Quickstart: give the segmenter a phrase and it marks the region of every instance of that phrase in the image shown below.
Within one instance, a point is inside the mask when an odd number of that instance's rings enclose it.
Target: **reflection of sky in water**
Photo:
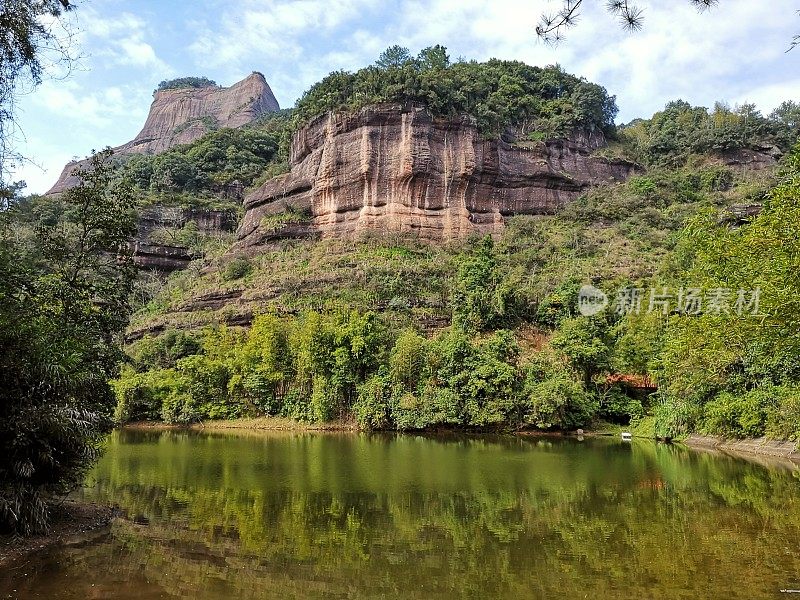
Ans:
[[[117,522],[110,533],[76,546],[57,549],[29,563],[30,576],[21,582],[8,573],[0,577],[0,594],[19,589],[10,597],[75,598],[449,597],[591,597],[682,598],[686,597],[765,598],[780,596],[780,589],[800,587],[800,480],[792,469],[771,468],[665,445],[597,439],[579,441],[545,438],[323,434],[204,435],[191,433],[125,431],[114,435],[108,452],[91,476],[86,498],[118,504],[133,520]]]

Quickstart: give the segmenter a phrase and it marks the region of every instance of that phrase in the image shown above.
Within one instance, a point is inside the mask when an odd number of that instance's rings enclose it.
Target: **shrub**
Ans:
[[[710,191],[721,192],[729,190],[733,186],[734,180],[734,173],[730,168],[724,167],[712,167],[701,170],[700,174],[700,181],[703,188]]]
[[[362,429],[375,430],[387,429],[391,426],[390,407],[392,392],[392,385],[386,373],[383,369],[359,387],[358,397],[353,406],[353,412],[358,424]]]
[[[654,180],[649,177],[633,177],[628,182],[628,186],[635,194],[647,197],[653,194],[657,191],[657,186]]]
[[[778,400],[767,411],[767,418],[765,430],[767,436],[774,439],[800,441],[800,389],[793,387],[784,387],[777,390]]]
[[[177,360],[189,356],[200,353],[202,349],[200,341],[195,335],[184,331],[172,329],[155,338],[149,336],[132,344],[128,350],[138,371],[142,371],[150,369],[167,369],[175,367]]]
[[[439,387],[429,383],[419,396],[409,393],[396,393],[392,399],[391,417],[398,430],[420,430],[432,427],[445,427],[463,424],[463,401],[456,392],[448,388]]]
[[[222,279],[228,282],[235,281],[243,278],[250,274],[252,270],[252,266],[250,261],[244,258],[235,258],[227,263],[222,271]]]
[[[702,432],[709,435],[717,435],[730,438],[737,438],[758,437],[763,435],[766,421],[766,405],[771,401],[772,397],[770,393],[760,390],[756,390],[740,395],[724,392],[719,394],[704,406],[701,428]]]
[[[677,439],[694,431],[703,410],[695,401],[663,396],[654,406],[654,430],[657,437],[663,439]]]

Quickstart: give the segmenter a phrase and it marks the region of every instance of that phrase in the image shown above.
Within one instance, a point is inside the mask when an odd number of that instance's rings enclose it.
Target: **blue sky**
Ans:
[[[415,51],[438,42],[448,47],[451,56],[482,60],[495,57],[542,65],[559,63],[568,71],[604,85],[618,100],[621,122],[652,114],[670,100],[680,98],[708,107],[718,99],[734,104],[752,100],[766,113],[785,99],[800,100],[800,50],[785,52],[800,27],[797,0],[721,0],[719,9],[698,15],[685,0],[638,0],[645,9],[645,29],[635,33],[623,32],[603,10],[604,0],[588,0],[580,24],[559,47],[550,48],[537,41],[534,29],[541,12],[556,8],[558,0],[281,0],[81,0],[70,19],[74,29],[73,52],[80,57],[68,75],[53,69],[54,77],[21,98],[18,107],[21,152],[35,163],[23,166],[15,176],[27,180],[30,193],[48,190],[67,161],[108,145],[114,146],[132,139],[143,125],[157,82],[176,76],[205,75],[227,87],[256,69],[264,73],[282,107],[290,107],[304,90],[334,69],[352,70],[373,62],[382,49],[396,43]]]

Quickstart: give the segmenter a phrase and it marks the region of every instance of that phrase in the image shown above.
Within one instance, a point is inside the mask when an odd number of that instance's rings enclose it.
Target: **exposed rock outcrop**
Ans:
[[[238,232],[240,248],[254,247],[275,237],[275,217],[288,209],[295,214],[308,214],[309,228],[323,237],[348,235],[367,230],[413,232],[431,240],[459,238],[472,233],[495,233],[502,228],[505,218],[514,214],[551,215],[591,186],[624,180],[640,168],[631,162],[593,157],[590,152],[606,143],[601,133],[578,132],[570,139],[514,144],[501,140],[483,140],[471,118],[435,119],[426,109],[416,106],[384,105],[366,108],[355,114],[331,113],[321,116],[294,134],[290,155],[290,172],[269,181],[245,198],[246,213]]]
[[[190,250],[186,247],[160,244],[148,244],[140,242],[132,242],[133,256],[133,262],[138,268],[142,269],[167,273],[186,268],[194,258]]]
[[[193,259],[198,258],[188,247],[181,245],[174,239],[170,239],[170,235],[175,233],[189,223],[194,223],[198,234],[207,235],[230,233],[236,230],[238,218],[234,210],[215,210],[155,205],[140,209],[139,214],[136,239],[133,243],[133,261],[139,268],[164,272],[169,272],[185,268]]]
[[[279,110],[279,105],[262,73],[253,72],[250,76],[228,88],[214,86],[156,91],[147,119],[141,131],[133,140],[114,149],[115,154],[155,154],[166,150],[176,145],[189,143],[218,128],[236,128],[251,122],[263,114]],[[47,193],[56,194],[77,184],[78,180],[72,175],[73,171],[86,165],[88,161],[78,161],[67,164],[56,183]]]
[[[750,172],[755,171],[761,171],[774,168],[778,163],[782,155],[781,151],[777,147],[771,146],[766,146],[756,149],[738,149],[725,152],[720,155],[722,160],[725,165],[740,171]]]

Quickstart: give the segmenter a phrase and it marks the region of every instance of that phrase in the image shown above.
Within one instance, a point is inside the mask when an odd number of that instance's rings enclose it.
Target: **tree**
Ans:
[[[617,109],[615,99],[603,88],[566,73],[559,66],[540,68],[519,62],[494,59],[481,63],[475,61],[450,63],[444,47],[434,46],[421,51],[417,59],[410,59],[406,49],[394,47],[384,52],[376,64],[351,73],[341,71],[332,73],[306,91],[297,103],[293,118],[295,127],[302,126],[317,116],[329,111],[354,111],[378,103],[423,104],[436,116],[450,117],[469,114],[475,118],[480,133],[495,137],[509,128],[515,128],[518,135],[557,138],[579,129],[613,131]]]
[[[551,345],[564,354],[574,369],[581,375],[584,385],[589,388],[595,375],[608,368],[610,359],[610,337],[607,324],[602,317],[590,317],[580,316],[563,320],[551,341]]]
[[[383,51],[376,62],[377,66],[382,69],[399,68],[411,61],[411,56],[409,50],[396,44]]]
[[[556,43],[562,40],[566,30],[576,25],[583,5],[583,0],[561,0],[561,10],[554,14],[543,14],[536,29],[537,35],[547,43]],[[627,0],[608,0],[607,5],[608,11],[619,19],[624,27],[631,30],[639,30],[643,24],[643,9]],[[719,0],[688,0],[691,4],[701,10],[705,10],[717,4]]]
[[[20,158],[13,150],[12,143],[14,121],[13,112],[18,86],[23,79],[37,86],[41,81],[44,73],[41,55],[44,50],[50,55],[55,54],[60,60],[69,61],[68,46],[69,40],[60,39],[54,32],[54,25],[65,11],[71,10],[74,6],[70,0],[4,0],[0,13],[0,86],[0,187],[5,188],[9,186],[8,177],[9,171]]]
[[[197,77],[184,77],[168,80],[163,80],[158,84],[157,88],[154,92],[167,90],[191,88],[217,87],[217,83],[205,76],[201,76]]]
[[[48,523],[48,502],[78,486],[99,450],[101,442],[110,425],[115,399],[108,382],[115,375],[121,358],[120,335],[127,322],[128,300],[135,274],[127,242],[135,227],[133,195],[123,183],[112,187],[108,152],[93,156],[89,170],[79,173],[83,183],[60,196],[60,218],[39,222],[33,230],[15,232],[14,209],[2,215],[0,223],[0,458],[0,530],[27,533],[45,530]]]
[[[446,48],[437,44],[437,45],[425,48],[419,52],[417,59],[418,63],[423,70],[427,70],[444,69],[450,66],[450,59]]]
[[[514,304],[514,290],[505,285],[495,254],[494,243],[491,237],[487,236],[478,243],[473,255],[463,258],[452,291],[452,324],[459,330],[472,333],[503,325],[512,315]]]
[[[769,115],[769,119],[778,125],[780,130],[784,135],[786,144],[792,144],[796,143],[800,134],[800,103],[792,101],[784,101]]]

